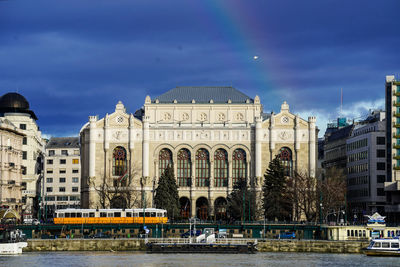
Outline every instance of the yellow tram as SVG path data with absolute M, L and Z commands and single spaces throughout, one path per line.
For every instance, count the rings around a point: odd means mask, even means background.
M 147 224 L 158 224 L 167 223 L 168 219 L 166 210 L 162 209 L 149 208 L 145 209 L 74 209 L 61 209 L 55 211 L 54 224 L 133 224 L 137 223 L 141 225 L 144 221 Z

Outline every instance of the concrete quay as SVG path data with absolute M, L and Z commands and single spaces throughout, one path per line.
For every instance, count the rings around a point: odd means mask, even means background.
M 145 240 L 143 239 L 130 238 L 112 239 L 29 239 L 28 246 L 22 250 L 26 252 L 55 251 L 146 251 Z M 362 249 L 368 246 L 368 242 L 364 241 L 336 241 L 314 240 L 272 240 L 258 240 L 258 244 L 257 247 L 259 252 L 302 252 L 325 253 L 362 253 Z

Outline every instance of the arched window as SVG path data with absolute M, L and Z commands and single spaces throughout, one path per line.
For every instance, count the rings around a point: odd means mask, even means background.
M 228 174 L 228 156 L 226 151 L 222 149 L 219 149 L 215 151 L 214 158 L 214 186 L 217 187 L 223 187 L 229 185 L 227 184 Z
M 161 177 L 167 167 L 173 167 L 172 154 L 172 152 L 168 149 L 162 149 L 159 153 L 159 177 Z
M 127 158 L 126 151 L 123 147 L 119 146 L 113 150 L 113 175 L 116 176 L 120 176 L 124 175 L 127 169 Z
M 286 147 L 282 147 L 280 150 L 278 157 L 279 157 L 280 161 L 281 164 L 284 169 L 284 174 L 287 176 L 291 176 L 292 174 L 292 153 L 290 149 Z
M 233 153 L 232 160 L 232 181 L 233 185 L 239 181 L 241 179 L 245 179 L 247 176 L 247 168 L 246 157 L 246 153 L 244 150 L 240 149 L 236 149 Z
M 182 149 L 178 151 L 177 160 L 177 171 L 178 185 L 186 187 L 191 186 L 191 158 L 190 151 L 186 149 Z
M 209 186 L 210 169 L 209 154 L 207 150 L 203 149 L 199 149 L 196 154 L 196 186 L 203 187 Z

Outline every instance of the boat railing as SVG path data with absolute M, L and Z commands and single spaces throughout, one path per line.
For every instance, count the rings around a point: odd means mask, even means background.
M 148 237 L 147 242 L 152 243 L 157 243 L 176 244 L 181 244 L 190 243 L 190 238 L 149 238 Z M 232 244 L 240 244 L 257 243 L 257 239 L 237 238 L 216 238 L 216 239 L 215 243 L 220 244 L 225 244 L 227 243 Z M 196 243 L 195 238 L 192 238 L 192 243 Z

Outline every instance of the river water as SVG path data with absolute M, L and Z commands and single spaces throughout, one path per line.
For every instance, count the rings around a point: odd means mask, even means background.
M 146 254 L 142 252 L 52 252 L 32 253 L 34 252 L 15 256 L 0 256 L 0 266 L 49 266 L 53 267 L 60 266 L 94 266 L 98 267 L 107 266 L 194 266 L 212 266 L 224 267 L 247 266 L 288 266 L 292 267 L 307 266 L 344 266 L 348 267 L 357 266 L 372 266 L 376 267 L 387 266 L 400 266 L 400 257 L 395 258 L 391 257 L 368 257 L 364 255 L 356 254 L 328 254 L 306 253 L 271 253 L 243 254 Z

